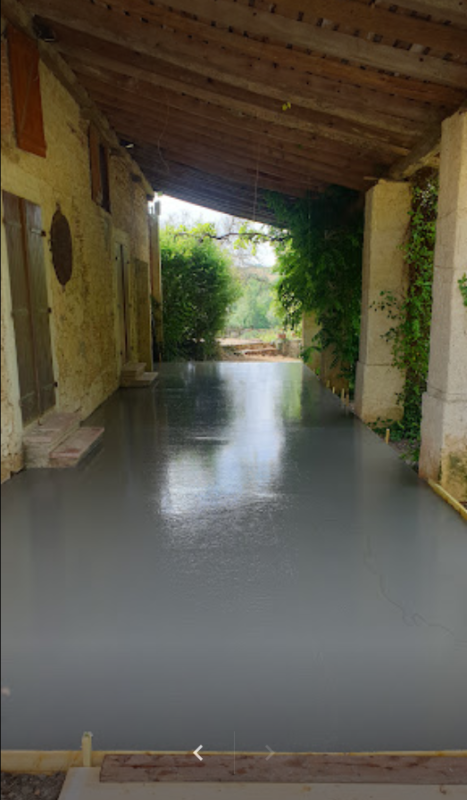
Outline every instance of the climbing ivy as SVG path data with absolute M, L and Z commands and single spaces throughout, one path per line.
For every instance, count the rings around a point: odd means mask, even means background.
M 467 274 L 465 274 L 459 279 L 458 283 L 461 293 L 463 299 L 463 303 L 467 308 Z
M 406 295 L 402 299 L 391 292 L 382 292 L 379 308 L 386 311 L 393 324 L 384 337 L 392 343 L 393 364 L 406 373 L 404 388 L 398 399 L 404 410 L 402 421 L 392 424 L 394 439 L 420 440 L 422 397 L 426 389 L 429 362 L 433 272 L 437 212 L 438 186 L 437 174 L 430 171 L 419 173 L 414 185 L 407 241 L 403 247 L 409 274 L 409 283 Z
M 286 325 L 294 329 L 301 320 L 303 312 L 314 311 L 320 328 L 312 346 L 319 351 L 329 348 L 334 356 L 333 366 L 340 365 L 341 373 L 353 385 L 356 362 L 358 358 L 360 323 L 362 257 L 363 237 L 363 207 L 358 193 L 338 187 L 333 187 L 319 196 L 308 194 L 305 198 L 291 201 L 280 195 L 272 193 L 268 195 L 268 202 L 275 215 L 280 231 L 273 242 L 276 250 L 279 278 L 277 285 L 278 296 L 284 311 Z

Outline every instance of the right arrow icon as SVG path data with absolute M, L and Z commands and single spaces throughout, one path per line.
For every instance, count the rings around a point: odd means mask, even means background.
M 269 752 L 269 754 L 266 758 L 266 760 L 269 760 L 275 753 L 267 744 L 266 747 Z

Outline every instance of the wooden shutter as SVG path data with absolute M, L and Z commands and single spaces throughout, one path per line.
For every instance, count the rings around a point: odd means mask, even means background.
M 102 205 L 103 199 L 102 173 L 101 170 L 100 145 L 100 139 L 99 134 L 95 126 L 91 123 L 89 130 L 90 172 L 91 170 L 91 187 L 93 200 L 100 205 Z
M 18 147 L 41 157 L 46 157 L 46 146 L 43 121 L 39 66 L 39 55 L 36 43 L 22 32 L 10 26 L 8 30 L 8 36 L 11 82 L 16 135 Z

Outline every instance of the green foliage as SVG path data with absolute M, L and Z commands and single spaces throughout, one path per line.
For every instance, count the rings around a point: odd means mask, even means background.
M 410 218 L 408 241 L 403 247 L 409 271 L 409 287 L 405 298 L 398 297 L 390 292 L 381 292 L 382 299 L 378 306 L 381 310 L 385 310 L 393 324 L 384 337 L 392 343 L 393 365 L 406 371 L 405 385 L 398 401 L 405 407 L 402 421 L 391 425 L 397 438 L 419 441 L 420 435 L 422 396 L 426 389 L 429 360 L 434 252 L 437 214 L 438 182 L 436 177 L 431 173 L 420 174 L 418 182 L 413 186 L 413 196 Z
M 240 298 L 234 305 L 231 310 L 226 324 L 228 328 L 245 328 L 268 329 L 278 326 L 280 321 L 276 313 L 274 305 L 276 290 L 266 274 L 262 277 L 256 274 L 243 276 L 242 273 L 248 270 L 238 270 L 241 279 L 242 293 Z
M 163 356 L 166 361 L 181 358 L 193 358 L 200 359 L 213 357 L 216 351 L 216 335 L 223 329 L 229 308 L 239 295 L 239 288 L 231 272 L 229 259 L 215 240 L 216 231 L 211 224 L 203 224 L 191 229 L 182 226 L 178 228 L 166 227 L 161 233 L 161 250 L 163 293 L 163 314 L 164 336 Z
M 467 274 L 465 274 L 459 279 L 458 283 L 462 296 L 464 306 L 467 307 Z
M 275 242 L 279 276 L 277 291 L 284 310 L 286 325 L 294 329 L 301 320 L 303 312 L 314 311 L 320 326 L 314 345 L 319 351 L 330 347 L 334 354 L 334 366 L 339 364 L 343 375 L 353 384 L 359 344 L 363 234 L 363 211 L 358 203 L 358 193 L 338 187 L 333 187 L 318 197 L 311 196 L 292 202 L 277 194 L 270 194 L 270 203 L 282 232 Z

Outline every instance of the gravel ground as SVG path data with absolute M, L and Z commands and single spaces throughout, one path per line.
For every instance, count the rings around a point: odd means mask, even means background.
M 56 773 L 52 775 L 41 775 L 11 774 L 1 773 L 1 800 L 38 800 L 58 800 L 65 778 L 65 773 Z

